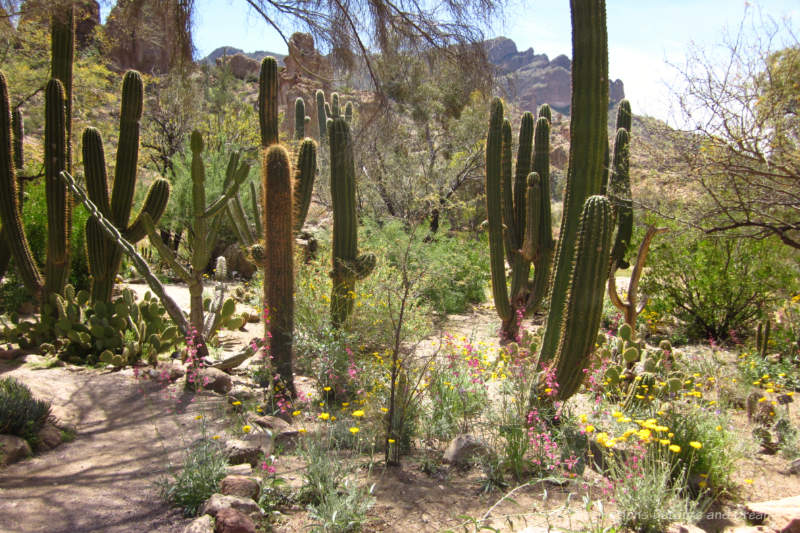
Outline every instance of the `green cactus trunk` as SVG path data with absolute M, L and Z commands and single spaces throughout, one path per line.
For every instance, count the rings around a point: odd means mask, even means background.
M 327 122 L 328 116 L 326 112 L 325 93 L 321 90 L 317 90 L 315 94 L 316 110 L 319 132 L 319 140 L 321 144 L 327 141 Z
M 98 130 L 89 127 L 83 132 L 83 158 L 89 197 L 105 216 L 111 220 L 126 239 L 134 244 L 143 238 L 145 233 L 141 220 L 142 213 L 148 213 L 154 223 L 158 222 L 166 207 L 169 195 L 169 183 L 163 179 L 156 179 L 149 189 L 144 205 L 133 224 L 129 225 L 136 183 L 141 119 L 143 104 L 143 83 L 139 72 L 130 71 L 125 74 L 123 81 L 118 144 L 113 186 L 110 194 L 102 139 Z M 123 250 L 106 233 L 94 219 L 89 219 L 86 226 L 87 254 L 89 268 L 92 275 L 91 294 L 92 302 L 111 302 L 112 291 L 121 262 Z
M 565 199 L 552 284 L 550 291 L 550 305 L 545 332 L 539 356 L 540 362 L 546 363 L 553 359 L 559 346 L 570 284 L 570 279 L 581 212 L 588 197 L 600 193 L 607 138 L 606 130 L 608 101 L 608 62 L 605 0 L 571 0 L 573 52 L 571 118 L 570 130 L 571 140 Z
M 333 326 L 337 328 L 342 326 L 352 311 L 355 293 L 355 281 L 368 276 L 375 266 L 375 256 L 370 254 L 358 255 L 357 234 L 357 221 L 355 195 L 355 172 L 352 142 L 348 123 L 342 118 L 334 118 L 328 132 L 331 162 L 330 184 L 333 210 L 332 267 L 331 321 Z
M 293 231 L 296 233 L 301 230 L 305 222 L 311 201 L 313 187 L 316 171 L 316 145 L 312 139 L 305 139 L 301 145 L 297 157 L 297 164 L 295 170 L 293 189 L 293 206 L 294 210 L 293 223 Z
M 66 170 L 71 172 L 72 153 L 71 155 L 72 122 L 73 65 L 75 44 L 75 30 L 74 9 L 71 5 L 60 11 L 54 11 L 51 21 L 51 77 L 57 79 L 62 83 L 65 95 L 65 116 L 67 147 Z
M 16 171 L 22 170 L 24 161 L 23 158 L 23 143 L 24 131 L 21 110 L 18 108 L 12 111 L 11 121 L 13 156 L 14 166 Z M 12 254 L 11 247 L 8 241 L 10 237 L 2 227 L 2 221 L 0 223 L 0 281 L 4 277 L 9 265 Z M 18 195 L 19 199 L 19 205 L 22 205 L 23 192 L 21 183 L 19 183 Z
M 534 276 L 528 300 L 528 311 L 533 312 L 539 309 L 546 295 L 549 283 L 555 245 L 552 233 L 552 224 L 550 202 L 550 173 L 549 169 L 550 139 L 550 106 L 543 105 L 539 111 L 539 117 L 535 125 L 533 170 L 538 176 L 538 189 L 535 199 L 538 200 L 535 205 L 529 207 L 530 216 L 538 218 L 535 226 L 530 227 L 530 231 L 537 233 L 536 241 L 538 245 L 535 255 L 528 256 L 534 265 Z
M 629 138 L 628 133 L 625 129 L 619 128 L 616 135 L 611 178 L 608 189 L 608 194 L 615 211 L 617 223 L 617 230 L 611 255 L 612 270 L 619 268 L 627 268 L 629 264 L 626 258 L 631 242 L 633 227 L 633 212 L 631 186 L 629 172 Z
M 278 72 L 276 59 L 268 55 L 262 60 L 260 73 L 258 102 L 261 142 L 263 148 L 278 143 Z
M 270 252 L 266 254 L 264 269 L 264 297 L 269 316 L 267 335 L 270 339 L 270 353 L 281 381 L 292 398 L 296 396 L 293 381 L 292 357 L 294 307 L 294 267 L 293 263 L 292 202 L 291 167 L 288 154 L 282 146 L 276 145 L 268 148 L 263 155 L 264 205 L 265 248 Z
M 603 298 L 611 248 L 610 244 L 613 228 L 613 216 L 610 203 L 606 197 L 597 195 L 591 197 L 586 201 L 579 224 L 578 241 L 575 249 L 573 266 L 571 270 L 569 291 L 561 331 L 560 340 L 554 363 L 556 381 L 558 385 L 558 399 L 565 400 L 573 395 L 578 389 L 584 377 L 583 370 L 587 367 L 590 356 L 593 351 L 602 314 Z
M 45 106 L 46 119 L 45 126 L 45 191 L 47 202 L 48 228 L 48 240 L 45 270 L 45 301 L 50 301 L 49 294 L 61 294 L 69 275 L 69 239 L 71 227 L 71 204 L 69 200 L 67 187 L 60 178 L 60 172 L 67 170 L 67 159 L 68 155 L 64 98 L 64 89 L 60 81 L 51 78 L 46 87 Z
M 305 136 L 305 105 L 303 99 L 300 97 L 298 97 L 295 102 L 295 125 L 294 140 L 302 140 Z

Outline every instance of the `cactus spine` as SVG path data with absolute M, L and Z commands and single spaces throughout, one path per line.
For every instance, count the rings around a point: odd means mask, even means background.
M 305 136 L 305 105 L 303 99 L 300 97 L 298 97 L 295 102 L 295 125 L 294 140 L 302 140 Z
M 605 0 L 571 0 L 573 56 L 571 110 L 571 140 L 564 206 L 556 255 L 555 268 L 549 294 L 550 305 L 545 332 L 540 351 L 540 362 L 546 363 L 552 360 L 559 345 L 564 317 L 580 216 L 587 198 L 601 192 L 603 164 L 607 142 L 608 64 Z M 582 376 L 580 367 L 573 370 Z M 596 330 L 590 336 L 595 337 Z
M 99 131 L 93 128 L 85 129 L 83 135 L 83 156 L 88 194 L 93 203 L 113 222 L 127 240 L 135 244 L 144 237 L 145 233 L 141 220 L 142 213 L 148 213 L 155 223 L 159 220 L 166 207 L 169 196 L 169 182 L 160 178 L 155 180 L 148 191 L 144 205 L 133 223 L 129 225 L 130 215 L 136 183 L 140 124 L 143 102 L 143 85 L 140 73 L 129 70 L 123 79 L 118 145 L 113 186 L 110 194 L 102 139 Z M 121 262 L 122 250 L 106 234 L 94 219 L 88 219 L 86 229 L 88 266 L 92 275 L 91 294 L 93 302 L 110 302 L 113 285 Z
M 352 311 L 355 292 L 355 281 L 367 277 L 375 267 L 376 259 L 372 254 L 358 254 L 357 237 L 357 223 L 355 193 L 355 172 L 352 141 L 349 126 L 344 118 L 334 118 L 328 132 L 331 162 L 330 182 L 334 220 L 332 242 L 332 268 L 331 321 L 334 327 L 340 328 Z
M 586 367 L 590 356 L 593 351 L 602 312 L 604 281 L 607 271 L 610 252 L 610 244 L 613 228 L 613 218 L 611 206 L 607 198 L 597 195 L 589 198 L 585 203 L 579 224 L 578 240 L 574 255 L 574 262 L 570 278 L 569 292 L 566 304 L 559 343 L 554 362 L 559 399 L 565 400 L 576 393 L 584 377 L 582 369 Z

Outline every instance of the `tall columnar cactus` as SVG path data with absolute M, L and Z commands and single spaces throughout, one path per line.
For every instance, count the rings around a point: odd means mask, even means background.
M 236 233 L 240 243 L 246 247 L 253 245 L 256 241 L 258 237 L 251 230 L 249 223 L 247 219 L 238 191 L 226 205 L 226 210 L 233 228 Z M 249 174 L 250 168 L 249 163 L 241 160 L 241 155 L 237 150 L 230 155 L 226 170 L 225 178 L 223 182 L 223 188 L 227 188 L 235 181 L 241 181 L 246 179 Z M 256 194 L 252 187 L 252 181 L 251 183 L 251 193 Z M 256 210 L 258 206 L 254 203 Z
M 47 203 L 48 227 L 48 235 L 47 254 L 45 266 L 45 294 L 49 302 L 49 294 L 60 294 L 63 290 L 69 275 L 69 239 L 71 228 L 71 201 L 69 201 L 67 187 L 60 178 L 60 173 L 68 169 L 68 144 L 64 101 L 65 97 L 63 85 L 56 79 L 51 79 L 47 84 L 45 98 L 45 136 L 44 141 L 45 191 Z
M 316 173 L 316 166 L 317 148 L 315 142 L 311 139 L 305 139 L 301 145 L 297 157 L 297 163 L 295 169 L 293 187 L 293 231 L 299 234 L 304 224 L 307 216 L 311 201 L 314 181 Z
M 571 140 L 564 206 L 556 255 L 555 268 L 549 293 L 550 305 L 539 357 L 543 364 L 552 360 L 559 346 L 570 283 L 570 279 L 581 212 L 588 197 L 600 193 L 605 153 L 607 147 L 608 63 L 605 0 L 571 0 L 573 53 L 571 113 Z M 580 367 L 573 370 L 583 376 Z
M 520 315 L 534 308 L 540 299 L 532 302 L 536 287 L 544 288 L 549 271 L 549 260 L 552 256 L 552 239 L 550 225 L 549 189 L 532 166 L 532 157 L 534 137 L 534 119 L 531 113 L 523 113 L 518 140 L 519 145 L 512 179 L 512 143 L 510 122 L 503 119 L 503 105 L 498 98 L 491 103 L 490 129 L 487 144 L 486 184 L 493 291 L 496 309 L 502 321 L 502 330 L 505 337 L 514 338 Z M 549 149 L 549 121 L 542 117 L 537 125 L 538 145 L 535 152 L 538 158 L 535 162 L 546 178 L 549 179 L 549 160 L 546 153 Z M 511 270 L 511 292 L 509 297 L 506 283 L 503 250 Z M 531 261 L 537 261 L 538 267 L 533 280 L 529 279 Z
M 330 184 L 333 210 L 332 267 L 331 321 L 334 327 L 340 327 L 346 320 L 352 311 L 355 292 L 355 282 L 368 276 L 375 267 L 376 259 L 373 254 L 358 254 L 356 205 L 355 198 L 355 172 L 352 141 L 349 126 L 344 118 L 334 118 L 328 132 L 331 162 Z
M 533 262 L 534 270 L 534 276 L 528 300 L 528 311 L 538 310 L 547 293 L 555 246 L 555 242 L 552 235 L 552 224 L 550 204 L 550 134 L 551 114 L 550 107 L 544 103 L 539 110 L 539 117 L 535 125 L 534 143 L 533 172 L 538 175 L 538 189 L 535 194 L 539 205 L 529 201 L 528 210 L 532 217 L 538 217 L 535 226 L 531 227 L 531 231 L 535 231 L 537 235 L 537 247 L 532 250 L 526 248 L 529 260 Z M 530 225 L 534 221 L 526 221 Z
M 315 95 L 317 119 L 318 119 L 319 137 L 320 143 L 327 142 L 327 122 L 328 116 L 326 111 L 325 94 L 321 89 L 316 91 Z
M 55 10 L 52 15 L 51 22 L 51 78 L 57 79 L 62 83 L 66 97 L 65 102 L 65 115 L 67 146 L 67 170 L 71 172 L 72 103 L 73 81 L 73 66 L 75 43 L 75 31 L 74 8 L 71 4 L 62 10 Z
M 304 100 L 300 97 L 298 97 L 295 102 L 295 123 L 294 140 L 302 140 L 305 136 L 305 107 Z
M 142 216 L 144 228 L 150 241 L 173 270 L 188 286 L 190 297 L 190 324 L 197 331 L 208 336 L 214 332 L 204 332 L 203 275 L 210 260 L 219 229 L 222 211 L 247 175 L 243 173 L 236 175 L 236 179 L 226 188 L 221 196 L 211 204 L 206 207 L 205 182 L 205 169 L 202 157 L 204 146 L 201 134 L 195 130 L 191 136 L 190 145 L 192 153 L 191 169 L 193 206 L 191 251 L 191 266 L 187 268 L 181 264 L 173 252 L 162 240 L 149 216 Z
M 90 198 L 106 217 L 114 223 L 126 240 L 135 244 L 144 237 L 145 233 L 141 219 L 142 213 L 147 213 L 156 224 L 166 208 L 170 190 L 168 181 L 160 178 L 155 180 L 148 191 L 144 205 L 133 223 L 129 224 L 137 176 L 140 124 L 143 102 L 143 85 L 140 73 L 130 70 L 123 78 L 118 144 L 113 185 L 110 195 L 103 144 L 100 132 L 94 128 L 84 129 L 82 147 L 87 189 Z M 112 289 L 121 263 L 122 251 L 105 233 L 93 217 L 87 221 L 86 232 L 88 266 L 92 275 L 91 294 L 93 302 L 111 302 Z
M 347 102 L 344 108 L 344 117 L 346 121 L 350 124 L 352 124 L 353 112 L 353 106 L 352 102 Z
M 265 217 L 265 247 L 268 251 L 265 260 L 264 295 L 269 314 L 268 335 L 270 339 L 270 353 L 273 358 L 276 370 L 291 396 L 295 396 L 292 374 L 292 358 L 294 301 L 293 297 L 294 279 L 292 217 L 293 205 L 291 178 L 291 167 L 288 154 L 281 145 L 272 145 L 265 150 L 263 156 L 264 188 L 265 193 L 263 202 Z
M 23 156 L 23 140 L 24 134 L 22 114 L 20 107 L 13 110 L 11 117 L 13 164 L 16 171 L 22 170 L 24 161 Z M 12 254 L 10 245 L 8 241 L 9 237 L 3 228 L 0 222 L 0 279 L 3 278 L 7 270 Z M 18 194 L 20 205 L 22 201 L 22 183 L 19 183 Z
M 608 270 L 608 266 L 613 225 L 613 215 L 610 203 L 606 197 L 597 195 L 589 198 L 585 203 L 579 223 L 578 238 L 571 270 L 568 298 L 565 306 L 560 338 L 554 361 L 555 377 L 558 384 L 558 398 L 564 400 L 573 395 L 578 389 L 584 377 L 583 369 L 587 366 L 590 356 L 593 351 L 602 312 L 604 285 L 604 279 Z
M 260 72 L 258 103 L 261 141 L 262 148 L 278 143 L 278 72 L 276 59 L 268 55 L 262 60 Z

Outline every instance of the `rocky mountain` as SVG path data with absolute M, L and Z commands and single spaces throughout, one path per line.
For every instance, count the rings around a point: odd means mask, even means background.
M 200 61 L 202 63 L 215 64 L 218 59 L 224 56 L 231 56 L 241 54 L 249 58 L 260 62 L 264 57 L 269 56 L 275 57 L 281 63 L 286 56 L 287 55 L 266 51 L 258 51 L 247 53 L 240 49 L 229 46 L 223 46 L 214 50 Z
M 540 105 L 546 103 L 561 113 L 568 114 L 571 101 L 571 60 L 565 55 L 560 55 L 549 61 L 547 54 L 535 54 L 533 48 L 519 52 L 514 41 L 505 37 L 498 37 L 485 42 L 489 61 L 497 67 L 497 80 L 500 91 L 504 97 L 514 102 L 522 108 L 533 111 Z M 619 79 L 611 82 L 609 89 L 610 106 L 614 105 L 624 98 L 624 83 Z

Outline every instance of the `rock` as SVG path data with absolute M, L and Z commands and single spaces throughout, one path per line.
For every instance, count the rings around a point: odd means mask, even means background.
M 464 434 L 458 436 L 451 441 L 444 453 L 442 461 L 458 467 L 465 467 L 470 465 L 475 458 L 485 455 L 489 453 L 488 447 L 484 442 L 469 434 Z
M 559 145 L 552 149 L 550 154 L 551 164 L 555 167 L 559 169 L 566 169 L 568 161 L 568 152 L 565 146 Z
M 746 513 L 746 517 L 751 523 L 759 524 L 766 522 L 774 529 L 782 533 L 800 533 L 800 496 L 794 496 L 777 500 L 762 502 L 752 502 L 745 505 Z
M 257 417 L 251 419 L 257 425 L 263 428 L 268 429 L 274 434 L 291 429 L 290 424 L 280 418 L 273 416 L 266 415 Z
M 248 476 L 252 474 L 252 466 L 248 463 L 244 463 L 236 465 L 231 465 L 226 468 L 226 475 L 244 476 Z
M 218 514 L 222 509 L 232 508 L 247 514 L 262 514 L 263 512 L 256 502 L 252 499 L 216 493 L 211 496 L 201 507 L 200 514 L 208 514 L 216 518 Z
M 50 411 L 51 415 L 50 419 L 56 427 L 68 432 L 75 433 L 80 416 L 76 410 L 67 406 L 53 404 Z
M 306 131 L 306 136 L 318 136 L 317 119 L 315 100 L 315 93 L 317 89 L 329 92 L 333 74 L 331 62 L 316 49 L 313 36 L 307 33 L 296 32 L 291 35 L 288 44 L 288 55 L 284 59 L 285 68 L 279 72 L 279 105 L 286 107 L 286 113 L 283 127 L 290 131 L 294 132 L 294 124 L 295 100 L 299 97 L 303 98 L 305 105 L 305 112 L 310 118 Z M 342 101 L 342 109 L 346 102 Z
M 207 514 L 204 514 L 194 520 L 184 528 L 183 533 L 214 533 L 214 522 L 213 517 Z
M 285 451 L 293 450 L 296 446 L 300 438 L 300 432 L 296 430 L 284 430 L 274 436 L 275 446 Z
M 800 474 L 800 459 L 795 459 L 795 460 L 791 462 L 788 468 L 788 474 L 791 475 L 796 475 Z
M 704 533 L 704 530 L 694 525 L 688 524 L 670 524 L 665 533 Z
M 613 103 L 618 102 L 625 98 L 624 83 L 619 79 L 610 82 L 609 88 L 609 101 Z
M 151 368 L 147 371 L 150 378 L 156 380 L 164 382 L 166 381 L 173 382 L 179 379 L 185 375 L 186 371 L 180 362 L 176 361 L 169 361 L 167 362 L 160 362 L 156 368 Z
M 253 467 L 257 464 L 262 454 L 268 457 L 274 449 L 274 440 L 271 434 L 263 431 L 249 433 L 245 437 L 238 439 L 231 439 L 226 442 L 225 449 L 229 456 L 229 462 L 232 464 L 238 464 L 247 463 Z
M 62 443 L 61 431 L 51 422 L 48 420 L 39 431 L 37 435 L 38 439 L 36 447 L 37 452 L 52 450 Z
M 222 255 L 225 258 L 229 272 L 235 272 L 241 277 L 250 280 L 258 267 L 250 261 L 242 247 L 237 242 L 229 245 L 223 250 Z M 260 65 L 257 67 L 260 69 Z
M 256 526 L 252 519 L 236 509 L 230 508 L 222 509 L 217 513 L 214 533 L 256 533 Z
M 24 355 L 27 355 L 29 351 L 18 348 L 12 349 L 0 349 L 0 360 L 13 360 Z
M 22 438 L 12 435 L 0 435 L 0 466 L 10 465 L 28 457 L 32 454 L 29 444 Z
M 229 393 L 229 398 L 232 401 L 240 401 L 252 399 L 256 396 L 256 394 L 251 387 L 244 385 L 234 385 Z
M 244 498 L 250 498 L 254 500 L 258 499 L 260 492 L 260 487 L 257 481 L 249 477 L 237 475 L 228 475 L 220 481 L 220 493 L 224 495 L 238 496 Z
M 253 80 L 257 78 L 260 70 L 260 62 L 247 56 L 242 53 L 238 53 L 228 56 L 222 56 L 216 60 L 216 64 L 220 66 L 227 65 L 234 77 L 241 80 Z
M 553 59 L 550 63 L 550 65 L 560 67 L 571 70 L 571 61 L 566 55 L 562 54 Z
M 195 378 L 202 387 L 206 390 L 210 390 L 219 394 L 227 394 L 232 388 L 232 384 L 231 377 L 226 373 L 215 368 L 202 368 L 197 372 L 197 376 Z

